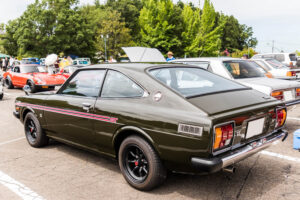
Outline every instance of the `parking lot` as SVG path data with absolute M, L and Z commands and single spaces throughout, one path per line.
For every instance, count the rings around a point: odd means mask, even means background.
M 46 148 L 36 149 L 29 146 L 24 136 L 23 126 L 13 115 L 14 101 L 17 96 L 25 94 L 21 89 L 5 90 L 5 97 L 0 103 L 0 199 L 53 199 L 57 200 L 66 199 L 190 199 L 299 199 L 300 193 L 300 152 L 292 149 L 292 134 L 295 130 L 300 128 L 300 106 L 296 107 L 289 111 L 286 126 L 290 134 L 287 140 L 283 143 L 279 143 L 262 152 L 237 164 L 236 173 L 220 172 L 215 174 L 199 176 L 176 174 L 169 174 L 166 182 L 161 187 L 150 192 L 140 192 L 130 187 L 123 178 L 116 161 L 107 158 L 103 156 L 96 155 L 53 141 Z

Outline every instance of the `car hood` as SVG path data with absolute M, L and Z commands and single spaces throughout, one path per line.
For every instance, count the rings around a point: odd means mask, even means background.
M 188 101 L 199 108 L 205 112 L 209 115 L 212 115 L 220 113 L 225 112 L 231 111 L 247 107 L 252 106 L 263 104 L 265 103 L 277 101 L 277 100 L 269 96 L 254 90 L 250 89 L 249 90 L 245 90 L 226 92 L 207 95 L 197 97 L 188 99 Z
M 260 78 L 254 78 L 240 79 L 236 79 L 236 81 L 241 83 L 245 85 L 253 88 L 258 90 L 262 92 L 264 92 L 259 89 L 259 86 L 262 86 L 262 88 L 266 87 L 271 89 L 274 90 L 286 89 L 291 88 L 300 87 L 300 83 L 296 81 L 290 81 L 277 79 L 271 78 L 262 77 Z
M 132 62 L 166 62 L 166 60 L 162 54 L 159 50 L 155 48 L 139 47 L 122 47 L 122 48 L 128 57 L 131 63 Z
M 42 80 L 43 84 L 50 85 L 57 85 L 62 84 L 66 81 L 66 77 L 62 76 L 64 75 L 58 74 L 41 73 L 31 73 L 31 75 L 33 78 L 34 79 L 38 78 L 38 79 Z

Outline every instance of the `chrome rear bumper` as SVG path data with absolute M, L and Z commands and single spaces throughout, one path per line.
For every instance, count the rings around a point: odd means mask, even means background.
M 283 139 L 283 140 L 287 137 L 288 133 L 284 130 L 280 130 L 268 137 L 261 139 L 255 141 L 242 147 L 225 154 L 210 159 L 206 159 L 194 157 L 191 158 L 191 161 L 192 165 L 202 171 L 208 172 L 209 173 L 213 173 L 218 171 L 224 168 L 237 163 L 253 155 L 254 154 L 267 148 L 273 143 L 278 140 Z

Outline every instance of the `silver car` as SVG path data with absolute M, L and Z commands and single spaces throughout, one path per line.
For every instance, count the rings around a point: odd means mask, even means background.
M 205 69 L 214 73 L 230 79 L 234 80 L 259 91 L 263 93 L 267 94 L 277 99 L 285 102 L 287 106 L 291 106 L 300 103 L 300 82 L 295 81 L 291 81 L 276 79 L 267 78 L 265 75 L 265 71 L 258 65 L 254 61 L 246 60 L 224 57 L 225 58 L 219 57 L 221 58 L 191 58 L 175 60 L 172 62 L 177 63 L 181 63 L 195 65 L 199 66 Z
M 288 80 L 295 80 L 300 81 L 300 68 L 298 69 L 296 69 L 290 68 L 278 61 L 274 59 L 250 59 L 254 61 L 271 74 L 273 78 L 276 78 Z

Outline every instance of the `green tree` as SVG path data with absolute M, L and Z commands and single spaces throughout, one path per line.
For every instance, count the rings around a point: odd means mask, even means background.
M 140 44 L 143 46 L 152 47 L 158 48 L 161 52 L 166 52 L 170 50 L 174 51 L 175 55 L 180 55 L 180 51 L 182 46 L 180 35 L 182 30 L 181 23 L 182 25 L 181 13 L 181 9 L 173 4 L 171 0 L 144 0 L 144 6 L 140 13 L 139 22 L 141 29 L 140 33 L 141 35 L 141 40 Z
M 216 13 L 212 4 L 209 0 L 205 0 L 200 22 L 200 28 L 195 40 L 193 42 L 190 48 L 192 54 L 198 54 L 198 56 L 217 56 L 219 53 L 221 46 L 221 32 L 224 26 L 224 22 L 222 20 L 216 27 Z
M 115 10 L 121 14 L 121 21 L 125 23 L 125 27 L 129 29 L 131 35 L 136 42 L 140 39 L 139 36 L 140 29 L 138 20 L 139 18 L 141 8 L 142 10 L 143 5 L 141 0 L 108 0 L 106 6 L 106 7 L 110 7 L 113 10 Z
M 107 44 L 107 48 L 110 55 L 114 56 L 116 59 L 119 55 L 120 57 L 121 47 L 128 46 L 134 46 L 135 44 L 131 39 L 130 33 L 130 29 L 129 29 L 125 27 L 125 22 L 121 22 L 121 14 L 114 10 L 107 10 L 106 13 L 105 17 L 101 23 L 100 27 L 97 31 L 96 41 L 97 45 L 97 50 L 101 52 L 104 52 L 104 40 L 102 37 L 108 36 Z
M 93 33 L 88 27 L 85 19 L 78 11 L 78 0 L 41 0 L 43 1 L 36 0 L 33 4 L 29 5 L 27 9 L 20 18 L 11 22 L 7 25 L 6 30 L 9 39 L 8 42 L 17 44 L 16 46 L 18 50 L 13 54 L 23 55 L 40 56 L 40 57 L 45 56 L 50 53 L 58 53 L 63 52 L 66 54 L 75 54 L 83 56 L 91 56 L 95 51 L 93 40 Z M 12 46 L 7 43 L 8 46 Z
M 234 52 L 238 50 L 242 50 L 245 48 L 254 48 L 257 44 L 257 39 L 253 37 L 253 32 L 251 27 L 247 27 L 246 25 L 241 25 L 238 21 L 234 16 L 224 16 L 222 13 L 221 16 L 222 17 L 226 20 L 225 24 L 224 29 L 223 29 L 221 38 L 222 40 L 222 46 L 221 50 L 223 51 L 223 50 L 227 49 L 231 52 Z
M 193 44 L 196 43 L 197 37 L 196 37 L 199 32 L 200 28 L 200 9 L 197 9 L 193 10 L 192 7 L 186 4 L 185 4 L 182 12 L 183 24 L 183 31 L 181 37 L 182 35 L 182 42 L 184 45 L 184 51 L 187 56 L 197 56 L 194 54 L 198 52 L 196 51 L 195 50 Z

